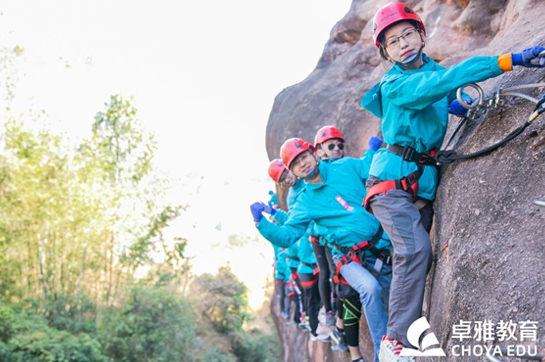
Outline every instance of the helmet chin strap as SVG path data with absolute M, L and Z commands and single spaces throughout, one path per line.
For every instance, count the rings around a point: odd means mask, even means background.
M 319 170 L 318 163 L 316 163 L 316 164 L 312 169 L 308 171 L 304 178 L 307 181 L 315 179 L 319 174 Z

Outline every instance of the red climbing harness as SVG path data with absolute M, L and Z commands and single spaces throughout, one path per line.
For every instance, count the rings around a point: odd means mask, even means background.
M 373 255 L 382 261 L 385 265 L 391 265 L 391 257 L 390 250 L 376 248 L 375 246 L 382 237 L 383 233 L 382 227 L 381 226 L 377 232 L 370 241 L 364 241 L 354 245 L 351 247 L 341 247 L 334 244 L 334 248 L 345 254 L 339 261 L 336 266 L 336 275 L 333 276 L 333 281 L 336 283 L 348 284 L 341 274 L 340 271 L 343 266 L 351 262 L 355 262 L 362 265 L 363 261 L 360 255 L 366 251 L 370 251 Z
M 410 147 L 404 147 L 396 145 L 388 145 L 387 150 L 399 156 L 400 156 L 406 161 L 416 163 L 418 169 L 412 173 L 398 180 L 388 180 L 380 182 L 372 186 L 368 191 L 366 196 L 363 201 L 363 206 L 368 212 L 373 213 L 370 206 L 369 202 L 375 195 L 384 195 L 391 190 L 402 190 L 411 193 L 413 197 L 413 202 L 417 200 L 418 188 L 418 181 L 423 173 L 425 165 L 436 165 L 434 158 L 437 151 L 433 150 L 429 153 L 419 153 Z

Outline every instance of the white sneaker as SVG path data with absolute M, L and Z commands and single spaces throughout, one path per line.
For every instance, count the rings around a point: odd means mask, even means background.
M 318 317 L 318 322 L 321 324 L 326 324 L 326 313 L 324 307 L 322 306 L 319 312 Z
M 316 330 L 316 333 L 320 335 L 322 334 L 325 335 L 329 335 L 333 332 L 334 326 L 326 326 L 328 325 L 319 324 Z
M 384 335 L 380 345 L 379 358 L 379 362 L 414 362 L 414 358 L 407 356 L 401 356 L 399 355 L 402 349 L 403 349 L 403 345 L 399 341 L 391 339 Z
M 331 339 L 329 334 L 318 334 L 317 336 L 318 340 L 322 342 L 323 343 L 331 343 Z

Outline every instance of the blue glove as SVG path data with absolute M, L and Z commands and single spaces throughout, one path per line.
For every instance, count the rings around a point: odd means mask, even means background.
M 265 207 L 263 211 L 264 212 L 270 214 L 271 216 L 275 214 L 276 213 L 276 209 L 269 203 L 268 205 L 265 205 Z
M 459 116 L 463 117 L 467 114 L 468 110 L 461 105 L 458 100 L 454 100 L 450 105 L 449 109 L 449 113 Z M 471 100 L 467 99 L 463 99 L 468 103 L 471 104 Z
M 374 151 L 378 150 L 379 149 L 383 142 L 379 137 L 371 136 L 368 141 L 368 148 Z
M 250 207 L 254 222 L 258 223 L 260 222 L 262 217 L 263 217 L 262 213 L 265 209 L 266 205 L 261 202 L 254 202 Z
M 545 56 L 538 57 L 541 52 L 545 51 L 545 48 L 540 46 L 533 46 L 535 47 L 528 48 L 524 50 L 520 53 L 512 53 L 511 56 L 512 65 L 515 65 L 527 67 L 545 67 Z

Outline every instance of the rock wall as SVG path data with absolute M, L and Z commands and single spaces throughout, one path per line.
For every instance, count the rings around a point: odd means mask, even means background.
M 428 276 L 424 312 L 448 357 L 439 360 L 471 361 L 484 358 L 452 356 L 453 345 L 506 345 L 500 341 L 477 342 L 452 338 L 452 326 L 462 321 L 538 321 L 537 341 L 524 341 L 519 343 L 545 349 L 545 263 L 545 209 L 531 203 L 534 198 L 545 199 L 545 116 L 541 116 L 521 135 L 504 147 L 490 155 L 476 160 L 460 162 L 441 167 L 441 181 L 434 206 L 436 214 L 431 235 L 434 248 L 434 267 Z M 302 82 L 285 89 L 276 97 L 267 126 L 267 151 L 271 159 L 277 157 L 281 145 L 286 138 L 298 136 L 312 141 L 316 131 L 325 124 L 337 125 L 345 135 L 350 156 L 358 156 L 365 150 L 368 137 L 380 133 L 380 120 L 358 106 L 362 95 L 380 79 L 389 66 L 380 59 L 371 37 L 372 18 L 377 9 L 389 1 L 354 0 L 348 13 L 334 27 L 315 70 Z M 426 54 L 447 67 L 475 55 L 495 55 L 519 51 L 534 45 L 545 45 L 545 0 L 434 0 L 408 1 L 422 18 L 427 28 Z M 491 111 L 463 127 L 450 146 L 460 153 L 474 152 L 500 140 L 526 119 L 533 109 L 531 102 L 518 98 L 507 98 L 502 109 Z M 514 85 L 545 82 L 545 69 L 533 70 L 518 67 L 513 71 L 480 84 L 487 94 Z M 311 346 L 309 353 L 292 358 L 293 354 L 285 354 L 285 361 L 345 361 L 348 355 L 323 349 L 324 357 L 315 358 L 316 351 Z M 297 331 L 287 332 L 282 322 L 277 322 L 285 351 L 298 342 Z M 372 360 L 366 332 L 362 327 L 361 343 L 366 360 Z M 544 87 L 521 92 L 537 97 L 545 92 Z M 457 125 L 457 118 L 451 117 L 447 140 Z

